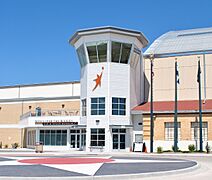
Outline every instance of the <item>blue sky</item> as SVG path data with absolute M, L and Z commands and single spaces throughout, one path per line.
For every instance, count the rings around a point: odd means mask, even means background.
M 212 5 L 212 0 L 177 0 L 175 1 L 167 0 L 89 0 L 5 0 L 0 0 L 0 60 L 1 64 L 0 69 L 0 86 L 10 85 L 68 81 L 80 80 L 80 68 L 74 48 L 68 44 L 69 37 L 78 29 L 109 25 L 138 30 L 143 32 L 150 42 L 150 44 L 158 37 L 164 33 L 171 30 L 178 30 L 205 27 L 212 27 L 212 13 L 211 9 Z

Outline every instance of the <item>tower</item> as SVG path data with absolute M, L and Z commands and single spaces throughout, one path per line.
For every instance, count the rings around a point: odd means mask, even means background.
M 132 142 L 133 124 L 130 112 L 132 108 L 144 101 L 144 80 L 142 54 L 141 49 L 146 46 L 148 42 L 144 35 L 140 32 L 132 30 L 123 29 L 115 27 L 102 27 L 90 29 L 80 30 L 75 33 L 69 41 L 76 49 L 81 68 L 81 74 L 80 78 L 81 86 L 81 105 L 80 122 L 82 125 L 86 125 L 86 151 L 94 151 L 98 150 L 106 152 L 120 150 L 129 151 L 132 146 Z

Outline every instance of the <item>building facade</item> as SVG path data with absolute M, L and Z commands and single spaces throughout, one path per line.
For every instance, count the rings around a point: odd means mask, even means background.
M 165 150 L 171 150 L 174 143 L 174 132 L 175 64 L 177 60 L 179 73 L 178 98 L 178 146 L 180 150 L 188 150 L 188 145 L 193 144 L 199 149 L 199 119 L 197 71 L 197 63 L 200 58 L 201 68 L 203 123 L 203 147 L 208 142 L 212 147 L 212 81 L 210 77 L 212 73 L 212 28 L 207 28 L 169 32 L 156 39 L 143 55 L 142 48 L 147 47 L 148 41 L 141 32 L 113 27 L 101 27 L 90 29 L 80 30 L 75 33 L 68 42 L 76 48 L 81 70 L 80 82 L 66 82 L 16 86 L 0 87 L 0 143 L 2 142 L 3 148 L 7 146 L 11 147 L 13 143 L 18 143 L 20 147 L 35 148 L 36 142 L 42 142 L 45 150 L 81 150 L 90 152 L 133 151 L 142 151 L 142 143 L 146 143 L 148 152 L 150 148 L 150 79 L 151 75 L 150 68 L 150 63 L 152 59 L 154 75 L 153 79 L 154 119 L 154 152 L 160 146 Z
M 151 56 L 153 59 L 153 70 L 154 74 L 153 78 L 154 120 L 154 152 L 160 145 L 165 150 L 172 150 L 174 138 L 174 126 L 175 76 L 175 61 L 178 65 L 179 79 L 179 84 L 177 85 L 178 103 L 178 146 L 180 150 L 188 150 L 188 145 L 194 144 L 197 150 L 199 149 L 199 85 L 197 81 L 198 63 L 200 59 L 201 69 L 202 115 L 203 127 L 202 131 L 203 137 L 203 145 L 204 151 L 207 142 L 212 145 L 212 83 L 211 74 L 212 76 L 212 28 L 201 28 L 199 29 L 195 29 L 179 31 L 172 31 L 166 33 L 154 41 L 144 54 L 145 77 L 147 81 L 145 89 L 148 89 L 151 75 L 150 66 Z M 143 118 L 143 128 L 144 140 L 149 146 L 150 134 L 150 105 L 149 101 L 150 93 L 146 94 L 147 103 L 141 105 L 136 107 L 132 110 L 132 114 L 140 114 Z
M 62 82 L 60 83 L 54 83 L 40 84 L 28 85 L 14 86 L 0 87 L 0 131 L 0 143 L 2 144 L 2 148 L 6 147 L 11 148 L 13 143 L 18 143 L 19 147 L 35 148 L 35 142 L 43 141 L 44 145 L 44 149 L 48 150 L 51 149 L 58 149 L 62 147 L 66 150 L 68 146 L 70 147 L 69 143 L 70 139 L 67 135 L 63 135 L 62 133 L 68 133 L 70 128 L 73 126 L 74 122 L 79 122 L 80 106 L 80 82 Z M 57 132 L 53 131 L 52 136 L 58 132 L 58 140 L 56 144 L 55 140 L 52 142 L 50 141 L 51 135 L 48 130 L 54 130 L 59 130 Z M 46 138 L 46 142 L 42 139 L 41 135 L 44 131 Z M 62 122 L 69 123 L 73 125 L 62 125 Z M 69 142 L 64 143 L 65 139 Z

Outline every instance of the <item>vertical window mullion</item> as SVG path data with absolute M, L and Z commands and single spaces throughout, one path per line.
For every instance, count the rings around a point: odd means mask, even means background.
M 121 46 L 119 56 L 119 62 L 120 64 L 122 53 L 122 46 L 123 44 L 121 42 Z
M 101 62 L 99 60 L 98 48 L 96 43 L 96 47 L 97 59 L 97 63 Z

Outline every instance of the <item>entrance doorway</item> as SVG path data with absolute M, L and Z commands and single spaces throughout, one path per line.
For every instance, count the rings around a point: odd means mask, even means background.
M 113 149 L 116 150 L 124 150 L 126 147 L 126 129 L 112 129 L 113 145 Z
M 70 141 L 71 149 L 82 150 L 85 148 L 86 142 L 85 144 L 86 140 L 86 130 L 84 129 L 71 129 L 70 132 Z

